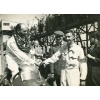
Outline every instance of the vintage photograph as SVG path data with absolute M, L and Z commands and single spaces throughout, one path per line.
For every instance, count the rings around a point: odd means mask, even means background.
M 0 86 L 100 86 L 100 31 L 100 14 L 0 14 Z

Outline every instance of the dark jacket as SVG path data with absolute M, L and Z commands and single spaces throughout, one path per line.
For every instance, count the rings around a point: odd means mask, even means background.
M 94 48 L 90 51 L 90 53 L 94 58 L 95 56 L 95 60 L 91 59 L 89 59 L 89 61 L 93 68 L 94 67 L 100 67 L 100 42 L 96 43 L 98 44 L 95 44 Z
M 50 69 L 51 73 L 55 73 L 56 75 L 60 75 L 61 73 L 62 63 L 62 59 L 60 59 L 54 64 L 50 64 Z M 50 48 L 50 57 L 55 53 L 58 51 L 61 46 L 60 46 L 56 44 Z M 63 44 L 65 43 L 64 41 Z
M 94 58 L 95 56 L 95 60 L 89 58 L 88 61 L 88 69 L 89 75 L 91 79 L 91 81 L 90 85 L 99 86 L 100 86 L 100 42 L 96 43 L 98 44 L 95 44 L 94 48 L 91 50 L 90 51 L 90 56 L 91 54 Z

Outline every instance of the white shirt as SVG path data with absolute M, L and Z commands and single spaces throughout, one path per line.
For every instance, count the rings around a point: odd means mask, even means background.
M 85 59 L 84 53 L 82 48 L 74 43 L 73 44 L 69 49 L 68 51 L 68 46 L 66 45 L 62 46 L 52 57 L 47 59 L 47 60 L 44 61 L 45 64 L 54 63 L 58 60 L 59 60 L 59 56 L 62 55 L 62 58 L 65 63 L 64 64 L 63 66 L 62 64 L 62 68 L 63 68 L 67 69 L 65 68 L 69 69 L 76 68 L 74 69 L 79 68 L 80 69 L 81 75 L 81 79 L 86 79 L 87 71 L 87 65 Z
M 9 65 L 10 61 L 10 60 L 14 60 L 19 64 L 25 63 L 29 64 L 33 64 L 36 62 L 34 60 L 30 58 L 29 54 L 26 53 L 20 50 L 17 46 L 14 36 L 13 36 L 8 40 L 7 44 L 6 55 L 7 62 Z

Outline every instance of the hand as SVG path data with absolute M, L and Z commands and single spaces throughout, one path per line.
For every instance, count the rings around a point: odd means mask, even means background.
M 54 79 L 54 74 L 50 73 L 49 75 L 48 73 L 48 77 Z
M 46 60 L 46 58 L 43 58 L 43 60 Z
M 30 58 L 29 61 L 26 61 L 32 65 L 33 65 L 37 62 L 36 61 Z
M 85 80 L 83 81 L 84 80 L 80 81 L 80 85 L 83 86 L 85 86 L 86 85 L 86 81 Z
M 43 65 L 44 69 L 46 66 L 46 64 L 44 62 Z
M 39 63 L 35 63 L 35 65 L 39 67 L 40 64 Z
M 42 57 L 44 55 L 35 53 L 33 54 L 38 57 Z
M 39 65 L 39 66 L 43 66 L 45 69 L 46 65 L 44 62 L 43 63 L 42 61 Z M 37 65 L 38 65 L 38 64 L 37 63 Z
M 88 59 L 89 58 L 94 59 L 96 58 L 94 57 L 89 54 L 87 54 Z

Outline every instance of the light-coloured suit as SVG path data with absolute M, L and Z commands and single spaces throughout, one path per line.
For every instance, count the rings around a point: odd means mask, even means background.
M 15 39 L 13 35 L 7 42 L 6 55 L 6 60 L 8 68 L 11 70 L 12 74 L 12 76 L 13 76 L 19 72 L 19 68 L 23 69 L 21 70 L 25 70 L 30 71 L 28 70 L 34 71 L 34 67 L 30 66 L 36 62 L 34 60 L 30 58 L 30 55 L 20 50 L 17 45 Z
M 87 75 L 87 66 L 84 55 L 83 49 L 79 46 L 74 43 L 73 44 L 69 49 L 67 45 L 68 44 L 66 44 L 59 49 L 52 57 L 47 59 L 47 60 L 44 61 L 45 64 L 54 63 L 59 60 L 59 57 L 62 56 L 63 61 L 61 73 L 61 85 L 64 86 L 79 86 L 80 84 L 80 79 L 83 80 L 85 80 Z

